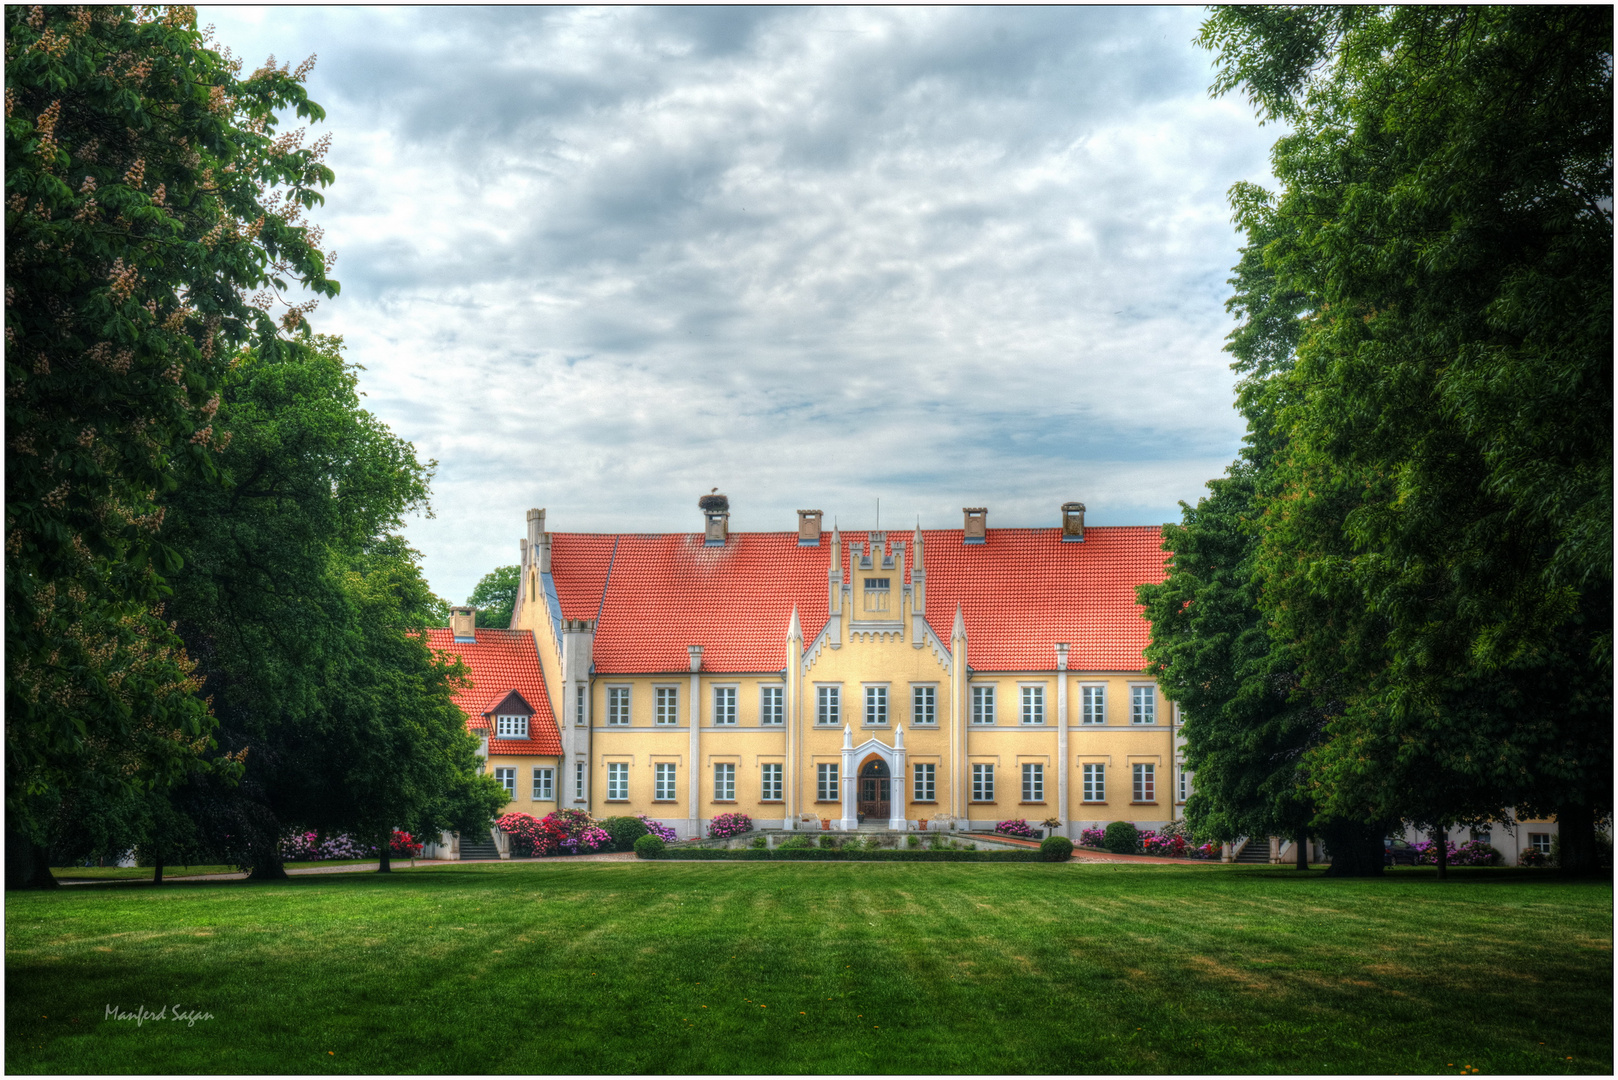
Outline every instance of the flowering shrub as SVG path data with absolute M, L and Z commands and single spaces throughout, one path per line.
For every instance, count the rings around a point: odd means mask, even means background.
M 1222 851 L 1222 845 L 1214 842 L 1208 842 L 1201 845 L 1186 848 L 1186 857 L 1200 859 L 1217 859 L 1221 857 Z
M 713 838 L 726 838 L 743 834 L 752 830 L 753 826 L 750 818 L 746 814 L 738 813 L 725 813 L 717 816 L 710 821 L 709 836 Z
M 282 860 L 287 862 L 302 861 L 313 861 L 319 858 L 318 850 L 319 846 L 318 834 L 312 830 L 281 838 L 278 847 Z
M 413 858 L 418 857 L 422 852 L 424 845 L 416 840 L 407 832 L 400 830 L 394 830 L 390 842 L 390 854 L 394 856 Z
M 999 822 L 995 827 L 995 831 L 1008 835 L 1031 839 L 1035 838 L 1035 830 L 1029 826 L 1025 819 L 1013 819 Z
M 657 837 L 666 843 L 674 842 L 677 838 L 677 834 L 674 828 L 651 819 L 644 815 L 636 815 L 647 829 L 649 834 Z M 807 817 L 812 818 L 812 814 Z
M 1165 857 L 1181 858 L 1186 856 L 1188 845 L 1185 837 L 1177 832 L 1171 833 L 1166 829 L 1162 831 L 1142 830 L 1139 834 L 1141 849 L 1144 854 Z
M 328 838 L 322 842 L 319 849 L 318 858 L 324 860 L 374 858 L 380 853 L 374 845 L 357 840 L 345 834 Z
M 496 827 L 509 836 L 512 854 L 522 857 L 554 855 L 558 852 L 561 838 L 564 834 L 561 829 L 524 813 L 513 812 L 501 816 L 495 823 Z
M 378 853 L 375 847 L 342 834 L 321 841 L 317 832 L 307 831 L 283 837 L 278 845 L 283 861 L 292 862 L 355 859 L 375 857 Z
M 1081 830 L 1079 842 L 1080 846 L 1100 849 L 1104 847 L 1104 829 L 1097 827 L 1091 827 Z
M 1544 867 L 1549 866 L 1553 863 L 1549 854 L 1532 848 L 1526 848 L 1520 852 L 1518 865 L 1528 867 Z
M 593 824 L 586 827 L 575 836 L 569 836 L 562 839 L 559 844 L 563 851 L 569 854 L 578 854 L 606 849 L 610 850 L 614 848 L 615 844 L 611 835 L 599 826 Z

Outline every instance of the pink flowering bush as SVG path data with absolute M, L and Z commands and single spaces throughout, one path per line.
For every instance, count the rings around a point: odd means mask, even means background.
M 321 861 L 372 858 L 378 854 L 376 846 L 353 839 L 344 833 L 321 840 L 316 831 L 306 831 L 292 834 L 281 839 L 278 845 L 283 861 L 290 862 Z
M 496 827 L 509 836 L 512 854 L 523 857 L 555 855 L 560 849 L 560 841 L 564 833 L 560 827 L 554 827 L 528 814 L 513 812 L 501 816 L 495 822 Z
M 748 815 L 740 813 L 727 813 L 718 815 L 710 821 L 709 836 L 713 838 L 727 838 L 743 834 L 752 830 L 753 826 L 751 820 Z
M 1081 830 L 1079 842 L 1080 846 L 1098 849 L 1104 849 L 1104 830 L 1099 827 L 1091 827 Z
M 314 861 L 318 859 L 319 842 L 318 833 L 311 831 L 292 834 L 280 839 L 278 847 L 282 860 L 288 862 L 303 861 Z
M 1457 866 L 1490 866 L 1503 864 L 1503 855 L 1491 845 L 1478 841 L 1470 841 L 1458 847 L 1446 839 L 1447 864 Z M 1432 840 L 1424 840 L 1411 845 L 1416 852 L 1416 865 L 1437 865 L 1437 847 Z
M 667 843 L 674 842 L 677 838 L 677 834 L 674 828 L 653 820 L 643 814 L 636 817 L 645 825 L 650 835 L 655 836 Z
M 1035 830 L 1027 824 L 1026 819 L 1012 819 L 997 823 L 994 831 L 1007 835 L 1030 839 L 1035 838 Z
M 1151 830 L 1141 830 L 1140 835 L 1141 850 L 1144 854 L 1176 858 L 1185 857 L 1188 845 L 1183 835 L 1176 833 L 1161 833 Z

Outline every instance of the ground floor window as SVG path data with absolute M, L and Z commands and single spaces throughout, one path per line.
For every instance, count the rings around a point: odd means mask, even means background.
M 716 763 L 714 767 L 714 799 L 720 801 L 735 801 L 735 765 L 731 763 Z
M 575 800 L 585 800 L 586 784 L 586 762 L 576 762 L 575 771 Z
M 1024 802 L 1043 802 L 1043 765 L 1036 763 L 1025 763 L 1022 767 L 1022 798 Z
M 1091 763 L 1082 765 L 1083 791 L 1083 802 L 1106 802 L 1105 781 L 1105 765 L 1101 763 Z
M 672 763 L 657 763 L 654 767 L 654 798 L 658 800 L 669 801 L 676 799 L 676 765 Z
M 535 767 L 533 771 L 532 797 L 534 800 L 549 801 L 554 800 L 553 775 L 553 770 L 549 768 L 541 768 Z
M 783 766 L 778 763 L 767 763 L 762 765 L 761 798 L 767 801 L 778 801 L 783 799 Z
M 822 801 L 837 801 L 839 797 L 838 783 L 839 777 L 839 766 L 835 763 L 824 763 L 817 766 L 817 800 Z
M 1134 786 L 1134 802 L 1155 802 L 1155 764 L 1137 764 L 1133 766 Z
M 928 763 L 919 763 L 914 765 L 914 801 L 931 802 L 936 801 L 935 789 L 936 765 Z
M 972 764 L 972 800 L 978 802 L 994 801 L 994 766 L 990 764 Z
M 1529 846 L 1535 851 L 1549 856 L 1551 849 L 1551 835 L 1546 833 L 1528 833 Z
M 515 782 L 516 769 L 512 767 L 499 767 L 494 770 L 495 779 L 505 787 L 509 799 L 515 799 Z
M 607 800 L 628 800 L 628 779 L 629 765 L 625 763 L 608 763 Z

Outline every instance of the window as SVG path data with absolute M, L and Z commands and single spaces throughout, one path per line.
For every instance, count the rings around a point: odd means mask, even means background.
M 716 763 L 714 767 L 714 800 L 719 801 L 735 801 L 735 765 L 731 763 Z
M 817 765 L 817 801 L 838 801 L 840 797 L 838 787 L 839 764 L 834 763 L 825 763 Z
M 575 771 L 575 799 L 582 802 L 586 796 L 586 762 L 576 762 Z
M 576 686 L 576 725 L 582 725 L 586 724 L 587 704 L 587 687 L 583 684 Z
M 783 797 L 783 765 L 778 763 L 766 763 L 761 766 L 762 773 L 761 782 L 761 800 L 766 801 L 781 801 Z
M 1132 722 L 1136 724 L 1155 724 L 1155 686 L 1132 686 L 1131 690 L 1132 700 Z
M 528 737 L 529 716 L 521 716 L 503 715 L 497 716 L 496 729 L 497 737 L 524 738 Z
M 1182 768 L 1179 774 L 1178 782 L 1179 788 L 1179 801 L 1183 803 L 1187 800 L 1191 791 L 1191 787 L 1190 774 Z
M 1082 686 L 1081 691 L 1081 724 L 1105 724 L 1105 686 Z
M 554 797 L 554 771 L 550 768 L 533 768 L 532 800 L 552 801 Z
M 760 703 L 760 724 L 766 726 L 784 724 L 784 688 L 779 686 L 762 686 L 761 690 Z
M 1492 831 L 1490 827 L 1472 830 L 1472 839 L 1478 843 L 1487 844 L 1492 844 Z
M 1082 785 L 1083 789 L 1082 798 L 1084 802 L 1106 802 L 1105 777 L 1105 765 L 1101 763 L 1087 763 L 1082 765 Z
M 505 787 L 509 799 L 515 799 L 516 771 L 514 767 L 501 767 L 494 770 L 496 780 Z
M 654 799 L 660 801 L 672 801 L 676 799 L 676 765 L 672 763 L 657 763 L 654 767 Z
M 630 724 L 630 689 L 626 687 L 612 687 L 607 689 L 607 722 L 609 726 L 626 726 Z
M 840 686 L 817 686 L 817 725 L 837 725 L 840 721 Z
M 888 688 L 884 686 L 866 686 L 865 691 L 865 724 L 870 725 L 886 725 L 888 721 Z
M 713 725 L 736 725 L 737 715 L 736 703 L 737 699 L 737 689 L 733 687 L 715 687 L 713 701 Z
M 889 610 L 890 586 L 890 578 L 865 578 L 864 610 L 868 612 L 885 612 Z
M 1026 725 L 1044 724 L 1044 709 L 1043 686 L 1022 686 L 1021 690 L 1022 708 L 1022 723 Z
M 1155 801 L 1155 766 L 1151 764 L 1144 764 L 1138 763 L 1133 766 L 1133 775 L 1134 781 L 1133 798 L 1136 803 L 1149 803 Z
M 1549 855 L 1551 851 L 1551 836 L 1547 833 L 1529 833 L 1528 838 L 1531 849 L 1542 854 Z
M 627 763 L 609 763 L 607 767 L 608 771 L 607 784 L 607 800 L 612 801 L 628 800 L 628 775 L 629 767 Z
M 995 698 L 994 685 L 974 685 L 972 689 L 972 723 L 977 724 L 993 724 L 995 720 L 994 712 Z
M 656 724 L 663 725 L 673 725 L 678 723 L 677 706 L 677 687 L 656 687 L 654 698 L 654 719 Z
M 914 800 L 920 802 L 932 802 L 936 800 L 935 792 L 936 766 L 932 764 L 916 763 L 914 767 Z
M 990 764 L 972 764 L 972 801 L 978 802 L 994 801 L 994 766 Z
M 912 725 L 923 724 L 927 725 L 936 724 L 936 691 L 934 686 L 914 686 L 913 691 L 913 702 Z
M 1043 802 L 1043 764 L 1037 763 L 1023 763 L 1022 768 L 1022 802 Z

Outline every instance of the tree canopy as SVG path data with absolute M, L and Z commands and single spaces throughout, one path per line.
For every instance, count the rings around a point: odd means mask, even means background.
M 476 626 L 502 629 L 510 627 L 515 607 L 520 575 L 519 568 L 515 565 L 499 567 L 482 577 L 465 603 L 469 606 L 475 606 L 477 610 Z

